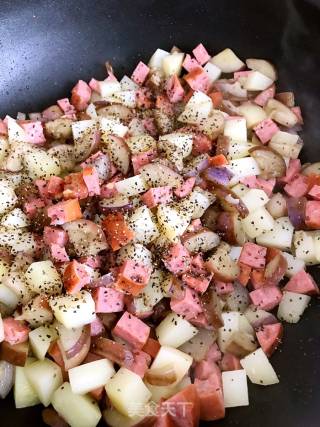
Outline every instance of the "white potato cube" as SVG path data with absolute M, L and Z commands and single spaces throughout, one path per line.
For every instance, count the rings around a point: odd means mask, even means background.
M 70 383 L 66 382 L 54 392 L 51 403 L 53 407 L 71 427 L 96 427 L 101 417 L 101 412 L 99 408 L 98 403 L 88 396 L 75 394 L 71 391 Z
M 281 320 L 283 320 L 289 323 L 297 323 L 300 319 L 304 311 L 307 307 L 310 301 L 311 297 L 307 295 L 286 291 L 283 293 L 283 297 L 279 305 L 278 310 L 277 317 Z
M 121 89 L 123 91 L 132 90 L 134 91 L 139 89 L 139 85 L 137 84 L 130 78 L 126 75 L 124 75 L 120 81 Z
M 8 309 L 13 310 L 15 309 L 18 304 L 19 300 L 19 297 L 16 292 L 9 287 L 5 285 L 0 283 L 0 303 L 4 304 Z
M 157 218 L 159 223 L 159 227 L 162 233 L 171 241 L 176 241 L 178 236 L 181 236 L 187 228 L 190 222 L 191 218 L 190 219 L 186 217 L 179 214 L 176 209 L 168 205 L 159 205 L 157 211 Z
M 256 161 L 251 157 L 245 157 L 243 158 L 235 159 L 230 161 L 228 165 L 226 166 L 234 175 L 230 181 L 229 185 L 232 186 L 236 184 L 243 178 L 254 175 L 260 175 L 260 169 Z
M 175 384 L 179 383 L 184 377 L 188 372 L 192 364 L 193 360 L 191 356 L 180 350 L 167 346 L 161 346 L 161 347 L 154 360 L 150 368 L 151 369 L 155 369 L 159 370 L 168 366 L 168 365 L 172 366 L 176 374 L 177 378 Z
M 0 344 L 3 340 L 4 341 L 5 336 L 4 333 L 4 329 L 2 317 L 0 312 Z
M 303 260 L 306 265 L 318 264 L 317 255 L 314 237 L 314 232 L 308 232 L 300 230 L 294 232 L 293 239 L 293 244 L 295 251 L 295 256 L 299 259 Z
M 151 150 L 156 150 L 157 148 L 156 140 L 151 136 L 147 134 L 143 134 L 145 135 L 130 136 L 132 137 L 126 139 L 126 143 L 130 150 L 133 155 L 142 153 Z
M 163 59 L 168 56 L 170 55 L 170 53 L 164 50 L 158 48 L 151 57 L 148 63 L 148 66 L 152 69 L 157 69 L 162 70 Z
M 118 118 L 106 117 L 100 117 L 100 129 L 102 133 L 102 138 L 103 142 L 106 139 L 107 135 L 111 135 L 109 134 L 115 135 L 119 137 L 124 137 L 128 131 L 128 127 L 122 124 Z
M 61 172 L 60 162 L 55 156 L 50 154 L 43 150 L 33 148 L 31 152 L 25 153 L 23 158 L 24 164 L 28 172 L 28 175 L 33 179 L 48 179 L 52 176 L 59 176 Z
M 115 187 L 118 192 L 126 196 L 131 197 L 147 191 L 149 187 L 141 175 L 136 175 L 120 181 L 119 181 L 115 183 Z
M 241 197 L 242 202 L 244 203 L 250 213 L 261 207 L 265 206 L 269 200 L 268 196 L 267 195 L 263 190 L 257 189 L 249 189 L 246 193 L 246 194 Z
M 224 406 L 227 408 L 231 407 L 248 406 L 249 404 L 248 390 L 246 373 L 244 369 L 240 370 L 228 371 L 222 372 L 222 380 L 224 400 Z
M 277 375 L 267 357 L 261 348 L 259 348 L 244 358 L 240 360 L 240 363 L 252 383 L 261 385 L 265 386 L 275 384 L 279 382 Z
M 57 364 L 52 361 L 48 359 L 43 359 L 45 360 L 37 361 L 25 367 L 25 373 L 31 385 L 37 394 L 41 402 L 44 406 L 48 406 L 50 404 L 52 396 L 54 392 L 63 382 L 61 368 Z
M 1 215 L 13 209 L 18 200 L 13 188 L 8 181 L 2 180 L 1 180 L 0 184 L 1 188 L 0 193 L 0 215 Z M 3 225 L 5 224 L 0 224 Z
M 162 62 L 162 68 L 166 77 L 168 77 L 174 75 L 180 75 L 185 54 L 181 52 L 175 52 L 170 54 L 163 57 Z
M 222 51 L 217 54 L 218 55 L 213 56 L 210 62 L 217 66 L 224 73 L 230 73 L 241 70 L 245 65 L 243 61 L 240 60 L 230 48 L 227 48 Z
M 128 221 L 128 225 L 135 234 L 134 237 L 134 241 L 138 243 L 147 244 L 151 242 L 159 236 L 159 231 L 153 219 L 153 216 L 150 210 L 145 206 L 137 207 L 130 217 Z
M 203 68 L 206 73 L 207 73 L 210 84 L 214 83 L 221 75 L 221 69 L 217 66 L 214 64 L 210 62 L 208 62 Z
M 148 267 L 153 267 L 153 263 L 152 254 L 147 248 L 140 244 L 131 242 L 120 249 L 117 253 L 117 264 L 119 265 L 123 263 L 126 259 L 132 260 L 136 262 L 141 263 Z
M 27 283 L 29 287 L 33 292 L 39 293 L 45 293 L 49 295 L 55 295 L 61 293 L 62 287 L 62 281 L 60 276 L 52 261 L 48 260 L 46 261 L 40 261 L 32 263 L 27 270 L 25 274 L 25 278 Z
M 249 129 L 252 128 L 262 121 L 267 118 L 267 115 L 263 108 L 253 103 L 249 102 L 248 103 L 244 103 L 238 107 L 238 109 L 239 113 L 245 117 L 247 126 Z
M 139 415 L 139 405 L 146 405 L 152 395 L 143 382 L 140 376 L 127 369 L 122 367 L 108 382 L 105 388 L 108 396 L 113 406 L 122 414 L 130 418 Z
M 252 212 L 246 217 L 242 221 L 242 225 L 243 229 L 248 236 L 253 239 L 272 229 L 274 225 L 274 219 L 267 210 L 263 207 L 262 207 Z
M 300 271 L 304 269 L 305 269 L 305 262 L 302 260 L 293 256 L 293 255 L 286 252 L 281 253 L 285 258 L 287 262 L 287 269 L 285 275 L 290 278 Z
M 32 358 L 28 358 L 26 362 L 26 367 L 15 366 L 14 389 L 14 396 L 15 406 L 17 409 L 29 407 L 37 405 L 40 403 L 38 396 L 34 389 L 31 385 L 26 375 L 25 371 L 27 366 L 36 361 L 36 359 Z
M 16 208 L 4 215 L 1 219 L 1 225 L 9 229 L 17 229 L 26 227 L 30 225 L 30 224 L 29 220 L 24 212 L 19 208 Z
M 246 80 L 244 85 L 245 89 L 249 90 L 250 91 L 262 91 L 266 89 L 272 85 L 273 84 L 273 80 L 258 71 L 251 71 Z
M 271 230 L 263 233 L 257 237 L 257 243 L 264 246 L 277 248 L 281 250 L 290 250 L 294 231 L 294 229 L 288 217 L 282 217 L 275 220 Z
M 244 315 L 239 312 L 232 311 L 228 312 L 222 312 L 222 318 L 225 325 L 218 329 L 218 344 L 221 351 L 225 352 L 232 341 L 234 335 L 240 332 L 253 336 L 254 335 L 254 331 L 252 327 Z
M 198 124 L 202 121 L 208 117 L 212 110 L 213 106 L 211 98 L 202 92 L 198 91 L 195 91 L 190 99 L 186 105 L 184 111 L 180 115 L 178 119 L 180 122 L 192 124 Z
M 56 332 L 55 328 L 48 326 L 40 326 L 29 333 L 29 341 L 33 354 L 40 360 L 44 360 L 51 343 L 58 338 L 57 332 Z
M 193 138 L 192 134 L 185 133 L 179 132 L 163 135 L 159 137 L 159 149 L 166 151 L 166 148 L 169 144 L 173 149 L 181 151 L 183 158 L 187 157 L 191 154 L 193 143 Z
M 95 304 L 93 299 L 91 295 L 88 291 L 83 290 L 73 295 L 68 295 L 60 296 L 53 298 L 49 300 L 49 304 L 54 314 L 55 318 L 67 328 L 67 329 L 80 327 L 90 323 L 95 320 Z
M 247 141 L 247 128 L 246 121 L 245 117 L 231 117 L 226 120 L 225 119 L 224 132 L 224 136 L 231 138 L 232 140 L 239 141 Z
M 199 332 L 197 329 L 181 316 L 175 313 L 171 312 L 162 321 L 156 328 L 156 335 L 161 345 L 169 346 L 175 348 L 179 347 L 183 344 L 188 341 Z
M 83 364 L 79 366 L 73 368 L 68 371 L 70 384 L 73 393 L 78 394 L 85 394 L 95 389 L 106 385 L 110 378 L 115 374 L 115 370 L 112 362 L 107 359 L 102 359 Z

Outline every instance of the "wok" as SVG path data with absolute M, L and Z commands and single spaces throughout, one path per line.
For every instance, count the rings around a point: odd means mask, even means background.
M 92 76 L 101 79 L 105 77 L 104 60 L 111 60 L 119 77 L 125 71 L 130 72 L 141 58 L 147 60 L 158 46 L 169 50 L 174 43 L 182 49 L 192 49 L 201 40 L 212 54 L 229 46 L 241 57 L 260 57 L 270 59 L 276 64 L 280 74 L 280 90 L 293 90 L 297 96 L 297 104 L 302 106 L 306 123 L 303 135 L 305 146 L 302 156 L 304 161 L 320 161 L 320 76 L 320 0 L 268 0 L 264 1 L 242 0 L 173 0 L 69 0 L 65 1 L 45 0 L 2 0 L 0 10 L 0 118 L 7 113 L 14 115 L 19 111 L 25 112 L 38 111 L 67 95 L 74 84 L 80 78 L 87 80 Z M 320 386 L 320 304 L 316 300 L 298 324 L 285 327 L 284 344 L 271 360 L 280 378 L 280 384 L 265 388 L 249 384 L 251 406 L 228 410 L 226 419 L 215 423 L 203 423 L 203 425 L 250 427 L 279 427 L 285 425 L 292 427 L 314 427 L 319 425 Z M 11 397 L 0 402 L 1 426 L 42 426 L 40 407 L 16 410 Z M 315 268 L 313 273 L 320 282 L 319 270 Z

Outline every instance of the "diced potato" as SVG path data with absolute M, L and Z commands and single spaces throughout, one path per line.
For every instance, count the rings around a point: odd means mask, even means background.
M 193 138 L 192 134 L 185 133 L 179 132 L 174 132 L 174 133 L 163 135 L 159 137 L 159 149 L 166 151 L 166 148 L 169 144 L 173 149 L 181 151 L 183 158 L 187 157 L 191 154 L 193 142 Z
M 136 175 L 115 183 L 115 187 L 119 193 L 120 193 L 126 196 L 131 197 L 147 191 L 149 187 L 141 175 Z
M 244 103 L 238 107 L 238 112 L 245 117 L 247 126 L 249 129 L 252 128 L 262 121 L 267 118 L 267 115 L 263 109 L 259 106 L 253 103 L 247 102 L 248 103 Z
M 126 75 L 124 75 L 120 81 L 121 89 L 122 91 L 129 90 L 137 90 L 139 89 L 139 85 L 137 84 L 130 78 Z
M 31 385 L 26 375 L 26 367 L 15 366 L 14 392 L 14 396 L 15 406 L 17 409 L 29 407 L 37 405 L 40 403 L 38 396 L 34 389 Z M 26 366 L 30 365 L 37 360 L 33 358 L 28 358 L 26 362 Z
M 271 231 L 274 226 L 274 220 L 267 210 L 263 207 L 261 207 L 252 212 L 246 217 L 242 221 L 243 229 L 247 235 L 251 238 L 255 238 L 261 235 L 266 232 Z
M 278 310 L 277 317 L 281 320 L 283 320 L 289 323 L 297 323 L 300 319 L 304 311 L 307 307 L 309 303 L 311 298 L 310 296 L 296 293 L 287 291 L 283 292 L 283 297 L 279 305 Z
M 108 140 L 107 136 L 111 134 L 120 137 L 124 137 L 128 131 L 128 127 L 122 124 L 121 123 L 119 119 L 110 117 L 100 117 L 100 129 L 102 133 L 102 141 L 106 143 Z
M 52 397 L 52 404 L 55 409 L 71 427 L 96 427 L 101 417 L 101 412 L 97 403 L 93 399 L 86 395 L 79 395 L 72 393 L 72 391 L 69 383 L 65 381 L 54 393 Z
M 222 242 L 215 251 L 213 255 L 208 258 L 206 264 L 208 270 L 214 273 L 217 279 L 227 282 L 234 281 L 238 277 L 239 273 L 239 267 L 237 263 L 230 258 L 228 251 Z
M 162 66 L 165 76 L 168 77 L 175 74 L 179 76 L 180 75 L 185 54 L 181 52 L 175 52 L 168 55 L 167 55 L 163 58 L 162 62 Z
M 29 219 L 27 217 L 23 211 L 19 208 L 16 208 L 4 215 L 1 219 L 1 225 L 7 228 L 12 229 L 17 229 L 26 227 L 30 225 Z
M 0 215 L 1 215 L 13 209 L 16 204 L 18 200 L 13 188 L 8 181 L 4 180 L 1 180 L 0 185 L 1 185 L 0 200 Z M 3 225 L 5 224 L 0 224 Z
M 128 221 L 128 225 L 135 234 L 134 237 L 134 241 L 138 243 L 147 244 L 151 242 L 159 236 L 159 231 L 153 219 L 153 216 L 150 210 L 145 206 L 137 207 L 130 217 Z
M 137 154 L 151 150 L 156 150 L 157 148 L 156 140 L 151 136 L 147 134 L 144 135 L 132 136 L 131 137 L 126 139 L 126 143 L 130 150 L 133 155 Z
M 102 359 L 83 364 L 79 366 L 73 368 L 68 371 L 70 384 L 73 393 L 78 394 L 84 394 L 95 389 L 106 385 L 110 378 L 115 374 L 115 370 L 112 362 L 107 359 Z
M 152 272 L 148 283 L 139 296 L 134 298 L 134 302 L 135 310 L 139 313 L 148 312 L 164 297 L 164 293 L 162 289 L 162 285 L 164 278 L 164 272 L 161 270 L 156 268 Z
M 8 275 L 4 279 L 3 284 L 13 292 L 14 292 L 19 301 L 23 304 L 27 304 L 31 300 L 34 295 L 34 292 L 30 290 L 27 284 L 23 273 L 12 271 L 10 271 Z M 12 298 L 12 295 L 9 295 L 5 288 L 3 290 L 6 298 Z
M 290 278 L 300 271 L 304 269 L 305 269 L 305 263 L 302 259 L 297 258 L 290 254 L 286 252 L 281 253 L 285 258 L 287 262 L 287 269 L 285 275 Z
M 113 427 L 132 427 L 136 426 L 143 421 L 145 417 L 152 414 L 152 408 L 150 408 L 148 404 L 141 406 L 139 411 L 139 415 L 132 418 L 127 417 L 123 415 L 114 408 L 110 408 L 106 409 L 103 413 L 103 417 L 108 426 Z M 145 413 L 143 412 L 145 408 Z
M 54 327 L 48 326 L 40 326 L 29 333 L 29 340 L 33 354 L 40 360 L 44 360 L 51 343 L 58 338 L 57 332 Z
M 214 55 L 210 61 L 210 62 L 220 68 L 223 73 L 230 73 L 241 70 L 245 65 L 235 54 L 230 48 L 226 48 L 215 56 Z
M 315 245 L 314 236 L 314 232 L 308 232 L 300 230 L 294 232 L 293 239 L 293 244 L 295 252 L 295 256 L 299 259 L 303 260 L 307 266 L 308 265 L 316 264 L 318 263 Z
M 300 138 L 298 134 L 292 134 L 288 132 L 278 131 L 274 135 L 269 143 L 269 147 L 273 149 L 277 152 L 284 157 L 292 158 L 293 159 L 297 159 L 301 150 L 303 146 L 302 140 Z
M 10 310 L 14 310 L 18 304 L 19 300 L 19 297 L 16 292 L 9 287 L 1 283 L 0 284 L 0 303 L 4 305 Z
M 179 347 L 183 344 L 188 341 L 198 333 L 197 329 L 181 316 L 175 313 L 171 312 L 162 321 L 156 328 L 156 334 L 159 341 L 161 345 L 168 346 L 175 348 Z
M 168 366 L 172 366 L 176 374 L 177 379 L 173 386 L 178 384 L 184 377 L 188 372 L 192 364 L 193 360 L 191 356 L 180 350 L 170 347 L 166 346 L 162 346 L 156 356 L 150 368 L 152 371 L 153 369 L 160 370 Z
M 28 172 L 29 176 L 34 179 L 48 179 L 52 176 L 59 176 L 61 172 L 60 164 L 57 158 L 45 151 L 40 149 L 33 148 L 30 152 L 26 153 L 23 158 L 24 164 Z
M 226 166 L 234 175 L 230 181 L 229 185 L 232 186 L 238 183 L 241 178 L 243 178 L 254 175 L 260 175 L 260 169 L 256 161 L 251 157 L 245 157 L 243 158 L 231 160 L 227 166 Z
M 182 235 L 190 223 L 190 219 L 183 216 L 178 213 L 176 209 L 168 205 L 159 205 L 157 211 L 157 217 L 159 224 L 160 231 L 171 241 L 176 241 L 178 236 Z
M 29 287 L 33 292 L 39 293 L 45 293 L 49 295 L 55 295 L 61 293 L 62 287 L 62 281 L 60 276 L 52 261 L 48 260 L 46 261 L 40 261 L 32 263 L 29 267 L 25 274 L 25 278 L 27 283 Z
M 199 362 L 205 358 L 209 348 L 217 339 L 217 333 L 214 331 L 200 328 L 198 332 L 193 338 L 182 345 L 179 349 L 183 352 L 191 356 L 195 360 L 193 361 Z
M 228 137 L 233 140 L 236 141 L 247 141 L 247 131 L 246 118 L 244 117 L 231 117 L 225 121 L 224 128 L 224 136 Z
M 275 67 L 270 62 L 263 59 L 250 58 L 246 60 L 246 63 L 248 68 L 253 70 L 258 71 L 268 77 L 273 81 L 277 80 L 277 75 Z
M 257 243 L 264 246 L 277 248 L 281 250 L 290 250 L 293 236 L 294 229 L 288 217 L 283 217 L 275 220 L 271 230 L 263 233 L 257 237 Z
M 269 200 L 268 196 L 267 195 L 263 190 L 257 189 L 249 189 L 246 193 L 246 194 L 241 197 L 242 202 L 244 203 L 250 213 L 261 207 L 265 206 Z
M 131 242 L 125 246 L 120 249 L 117 253 L 117 264 L 122 264 L 126 259 L 132 260 L 136 262 L 142 263 L 148 267 L 153 267 L 153 263 L 152 254 L 148 249 L 141 244 Z
M 248 76 L 246 79 L 244 86 L 248 91 L 262 91 L 266 89 L 272 85 L 273 81 L 273 80 L 258 71 L 252 71 Z
M 19 125 L 18 124 L 16 120 L 9 116 L 7 116 L 8 137 L 10 144 L 13 142 L 25 142 L 26 138 L 26 135 L 24 129 Z
M 95 319 L 95 304 L 93 299 L 91 295 L 88 291 L 83 290 L 73 295 L 68 295 L 60 296 L 53 298 L 49 300 L 49 304 L 57 320 L 63 324 L 67 329 L 80 327 L 90 323 Z
M 238 370 L 228 371 L 222 372 L 222 380 L 224 399 L 224 405 L 226 408 L 233 407 L 245 406 L 249 405 L 248 389 L 247 382 L 247 378 L 245 370 Z
M 246 334 L 251 337 L 251 341 L 253 339 L 254 331 L 252 327 L 246 318 L 243 314 L 238 312 L 231 311 L 222 313 L 222 318 L 225 325 L 218 329 L 218 344 L 221 351 L 226 352 L 229 346 L 234 340 L 235 334 L 242 333 Z
M 180 115 L 178 119 L 180 122 L 192 124 L 198 124 L 203 120 L 207 118 L 212 110 L 213 106 L 211 98 L 202 92 L 195 91 L 190 99 L 186 105 L 184 111 Z
M 0 315 L 0 344 L 3 340 L 4 341 L 5 336 L 4 333 L 4 329 L 2 317 L 1 312 Z
M 239 183 L 232 187 L 231 189 L 235 195 L 241 198 L 249 191 L 249 188 L 243 184 Z
M 204 190 L 197 186 L 193 188 L 193 190 L 189 196 L 189 201 L 193 204 L 193 208 L 192 219 L 196 219 L 201 218 L 204 213 L 207 209 L 215 200 L 215 196 L 211 193 L 208 191 Z
M 130 418 L 139 415 L 139 408 L 147 403 L 152 395 L 143 382 L 140 376 L 127 369 L 122 367 L 108 382 L 105 388 L 108 396 L 113 406 L 122 414 Z
M 210 83 L 211 84 L 215 82 L 221 75 L 221 69 L 215 65 L 211 62 L 208 62 L 203 68 L 206 72 L 208 76 Z
M 252 383 L 266 386 L 278 383 L 279 380 L 272 366 L 267 357 L 261 348 L 260 348 L 255 351 L 244 358 L 240 360 L 240 363 Z
M 157 69 L 162 70 L 163 59 L 166 57 L 170 55 L 170 53 L 164 50 L 158 48 L 151 57 L 149 61 L 148 66 L 152 69 Z
M 50 404 L 52 396 L 54 392 L 63 382 L 61 368 L 57 364 L 52 361 L 48 359 L 43 359 L 45 360 L 37 361 L 25 367 L 25 374 L 31 385 L 37 394 L 41 402 L 44 406 L 48 406 Z

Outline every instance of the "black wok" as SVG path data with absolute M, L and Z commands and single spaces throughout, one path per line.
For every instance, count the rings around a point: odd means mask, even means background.
M 7 113 L 14 115 L 19 111 L 25 112 L 38 111 L 67 95 L 75 82 L 80 78 L 87 80 L 92 76 L 102 79 L 105 75 L 103 64 L 107 59 L 112 62 L 118 75 L 131 70 L 140 58 L 147 60 L 157 47 L 168 49 L 174 44 L 183 49 L 191 49 L 200 41 L 204 43 L 211 53 L 230 46 L 242 57 L 260 57 L 271 59 L 276 65 L 280 73 L 280 89 L 294 91 L 303 110 L 305 119 L 303 161 L 320 161 L 320 1 L 316 0 L 259 0 L 207 0 L 64 0 L 1 0 L 0 8 L 0 118 Z M 280 378 L 280 384 L 265 388 L 249 384 L 251 406 L 227 411 L 226 420 L 204 425 L 252 427 L 302 427 L 319 427 L 320 387 L 320 304 L 316 300 L 298 325 L 286 326 L 283 346 L 271 359 Z M 12 397 L 0 402 L 0 426 L 42 426 L 40 407 L 15 410 Z M 319 270 L 315 268 L 313 272 L 320 282 Z

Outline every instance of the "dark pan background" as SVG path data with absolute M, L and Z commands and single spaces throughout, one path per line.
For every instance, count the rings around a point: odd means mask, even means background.
M 297 104 L 302 106 L 305 119 L 303 161 L 320 161 L 320 0 L 279 0 L 255 1 L 225 0 L 215 1 L 177 0 L 173 1 L 159 0 L 68 0 L 62 1 L 38 0 L 12 1 L 2 0 L 0 6 L 0 118 L 7 113 L 14 115 L 19 111 L 25 112 L 38 111 L 67 95 L 78 79 L 88 80 L 93 76 L 102 79 L 105 75 L 103 64 L 106 59 L 113 63 L 117 75 L 132 71 L 136 63 L 141 59 L 146 61 L 158 46 L 168 50 L 174 44 L 188 51 L 202 41 L 212 54 L 226 47 L 231 47 L 242 57 L 260 57 L 273 60 L 280 73 L 279 89 L 292 90 L 296 93 Z M 320 387 L 320 304 L 316 300 L 298 325 L 286 326 L 283 345 L 271 360 L 280 378 L 280 384 L 266 388 L 249 384 L 251 406 L 228 410 L 226 420 L 202 425 L 250 427 L 302 427 L 319 427 Z M 0 402 L 0 426 L 43 426 L 39 407 L 22 410 L 14 410 L 13 398 Z M 313 270 L 316 279 L 320 279 L 319 271 L 316 266 Z

